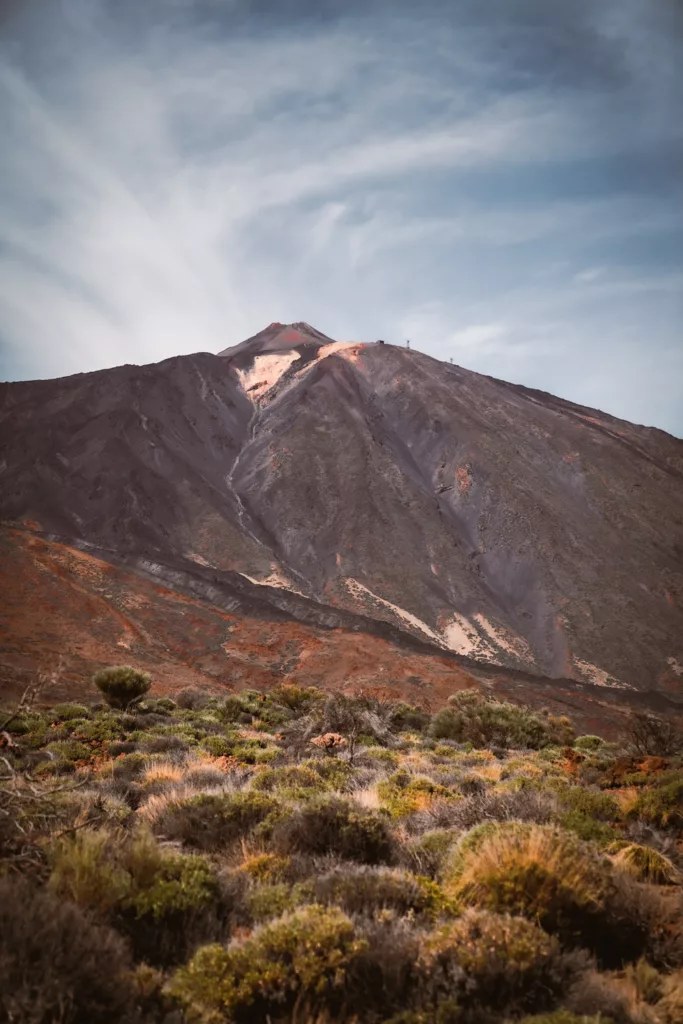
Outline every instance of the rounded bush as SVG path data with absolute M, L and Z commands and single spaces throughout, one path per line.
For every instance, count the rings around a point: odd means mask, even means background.
M 648 931 L 647 911 L 632 882 L 614 870 L 610 862 L 568 832 L 543 826 L 520 826 L 492 833 L 484 843 L 464 852 L 462 871 L 454 887 L 454 894 L 465 902 L 488 910 L 522 915 L 536 921 L 547 931 L 558 936 L 568 945 L 584 945 L 593 950 L 607 966 L 638 958 L 644 948 Z
M 150 834 L 143 832 L 124 842 L 118 841 L 106 830 L 80 832 L 59 841 L 51 850 L 52 870 L 50 886 L 53 891 L 71 900 L 79 906 L 98 915 L 127 936 L 137 959 L 156 964 L 169 964 L 183 959 L 195 941 L 212 939 L 223 932 L 231 907 L 212 868 L 202 857 L 171 854 L 161 849 Z
M 110 929 L 93 923 L 83 911 L 72 903 L 62 901 L 49 891 L 35 889 L 23 879 L 12 876 L 0 878 L 0 1019 L 25 1024 L 44 1024 L 55 1021 L 65 1024 L 118 1024 L 132 1014 L 134 1003 L 128 973 L 130 964 L 123 940 Z
M 218 850 L 243 837 L 278 809 L 277 801 L 265 794 L 256 792 L 241 792 L 232 794 L 202 794 L 181 802 L 170 804 L 157 820 L 157 828 L 167 838 L 179 841 L 200 850 Z
M 564 954 L 557 939 L 547 934 L 535 924 L 522 918 L 471 910 L 460 919 L 442 927 L 424 939 L 420 956 L 420 964 L 427 1004 L 437 1005 L 444 998 L 455 998 L 460 1005 L 500 1012 L 512 1016 L 528 1010 L 551 1009 L 578 971 L 578 959 Z
M 428 878 L 402 871 L 383 867 L 353 866 L 349 865 L 337 868 L 313 879 L 313 896 L 316 902 L 323 904 L 334 904 L 353 915 L 373 915 L 389 908 L 402 916 L 410 914 L 434 919 L 439 916 L 453 913 L 456 908 L 437 883 Z
M 113 666 L 98 671 L 93 677 L 93 683 L 101 692 L 105 701 L 112 707 L 124 710 L 139 700 L 149 691 L 151 684 L 151 675 L 129 666 Z
M 472 743 L 478 749 L 492 746 L 540 749 L 556 742 L 567 742 L 572 738 L 568 722 L 541 718 L 529 709 L 510 703 L 499 701 L 474 689 L 467 689 L 451 696 L 446 707 L 437 712 L 432 721 L 431 730 L 433 738 Z
M 313 800 L 277 823 L 274 829 L 272 839 L 273 846 L 278 852 L 288 855 L 299 853 L 313 855 L 335 854 L 340 858 L 370 864 L 392 863 L 396 856 L 395 843 L 387 823 L 382 819 L 360 809 L 346 801 L 332 798 Z
M 231 1021 L 237 1024 L 247 1024 L 273 1016 L 279 1020 L 296 1005 L 304 1004 L 309 1014 L 333 1009 L 343 1003 L 345 972 L 366 945 L 355 937 L 353 924 L 341 910 L 311 905 L 262 928 L 245 941 L 233 943 L 226 948 L 219 945 L 206 946 L 198 951 L 187 966 L 176 972 L 170 987 L 173 994 L 185 1008 L 189 1020 Z

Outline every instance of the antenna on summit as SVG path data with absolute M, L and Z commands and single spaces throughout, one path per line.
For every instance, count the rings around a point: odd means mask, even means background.
M 410 340 L 407 339 L 406 342 L 406 348 L 409 349 L 410 349 Z

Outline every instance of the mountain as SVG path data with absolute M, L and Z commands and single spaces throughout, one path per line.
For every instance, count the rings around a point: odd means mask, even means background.
M 638 426 L 528 388 L 503 382 L 395 345 L 335 341 L 304 323 L 274 325 L 220 354 L 203 353 L 46 381 L 8 383 L 0 386 L 0 427 L 5 560 L 42 584 L 52 571 L 96 600 L 86 562 L 116 571 L 134 633 L 136 588 L 155 586 L 178 601 L 224 614 L 337 636 L 345 632 L 377 645 L 377 673 L 389 646 L 398 658 L 427 658 L 506 686 L 517 678 L 553 694 L 552 679 L 613 699 L 646 692 L 676 701 L 683 681 L 683 442 L 659 430 Z M 41 602 L 33 601 L 34 627 L 25 625 L 37 583 L 3 612 L 6 631 L 25 638 L 4 665 L 6 680 L 25 670 L 29 650 L 40 652 Z M 197 637 L 184 669 L 227 682 L 222 664 Z M 61 614 L 57 592 L 48 599 L 55 624 Z M 165 644 L 163 615 L 153 640 Z M 59 647 L 57 625 L 44 651 Z M 82 658 L 83 672 L 96 659 Z

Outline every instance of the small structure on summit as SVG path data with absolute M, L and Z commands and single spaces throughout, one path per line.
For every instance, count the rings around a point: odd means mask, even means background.
M 382 339 L 378 339 L 378 344 L 383 345 L 385 344 L 385 341 Z

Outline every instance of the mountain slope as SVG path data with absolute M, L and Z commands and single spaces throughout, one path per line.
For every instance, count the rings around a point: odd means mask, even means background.
M 0 394 L 3 482 L 0 512 L 10 522 L 28 520 L 69 543 L 93 544 L 101 555 L 132 566 L 142 558 L 172 569 L 177 583 L 193 562 L 207 573 L 238 572 L 261 584 L 265 602 L 281 602 L 294 590 L 321 607 L 336 607 L 387 623 L 432 645 L 482 663 L 611 686 L 679 693 L 683 664 L 683 443 L 671 436 L 392 346 L 337 342 L 303 324 L 276 325 L 219 355 L 202 353 L 141 367 L 128 366 L 58 380 L 5 384 Z

